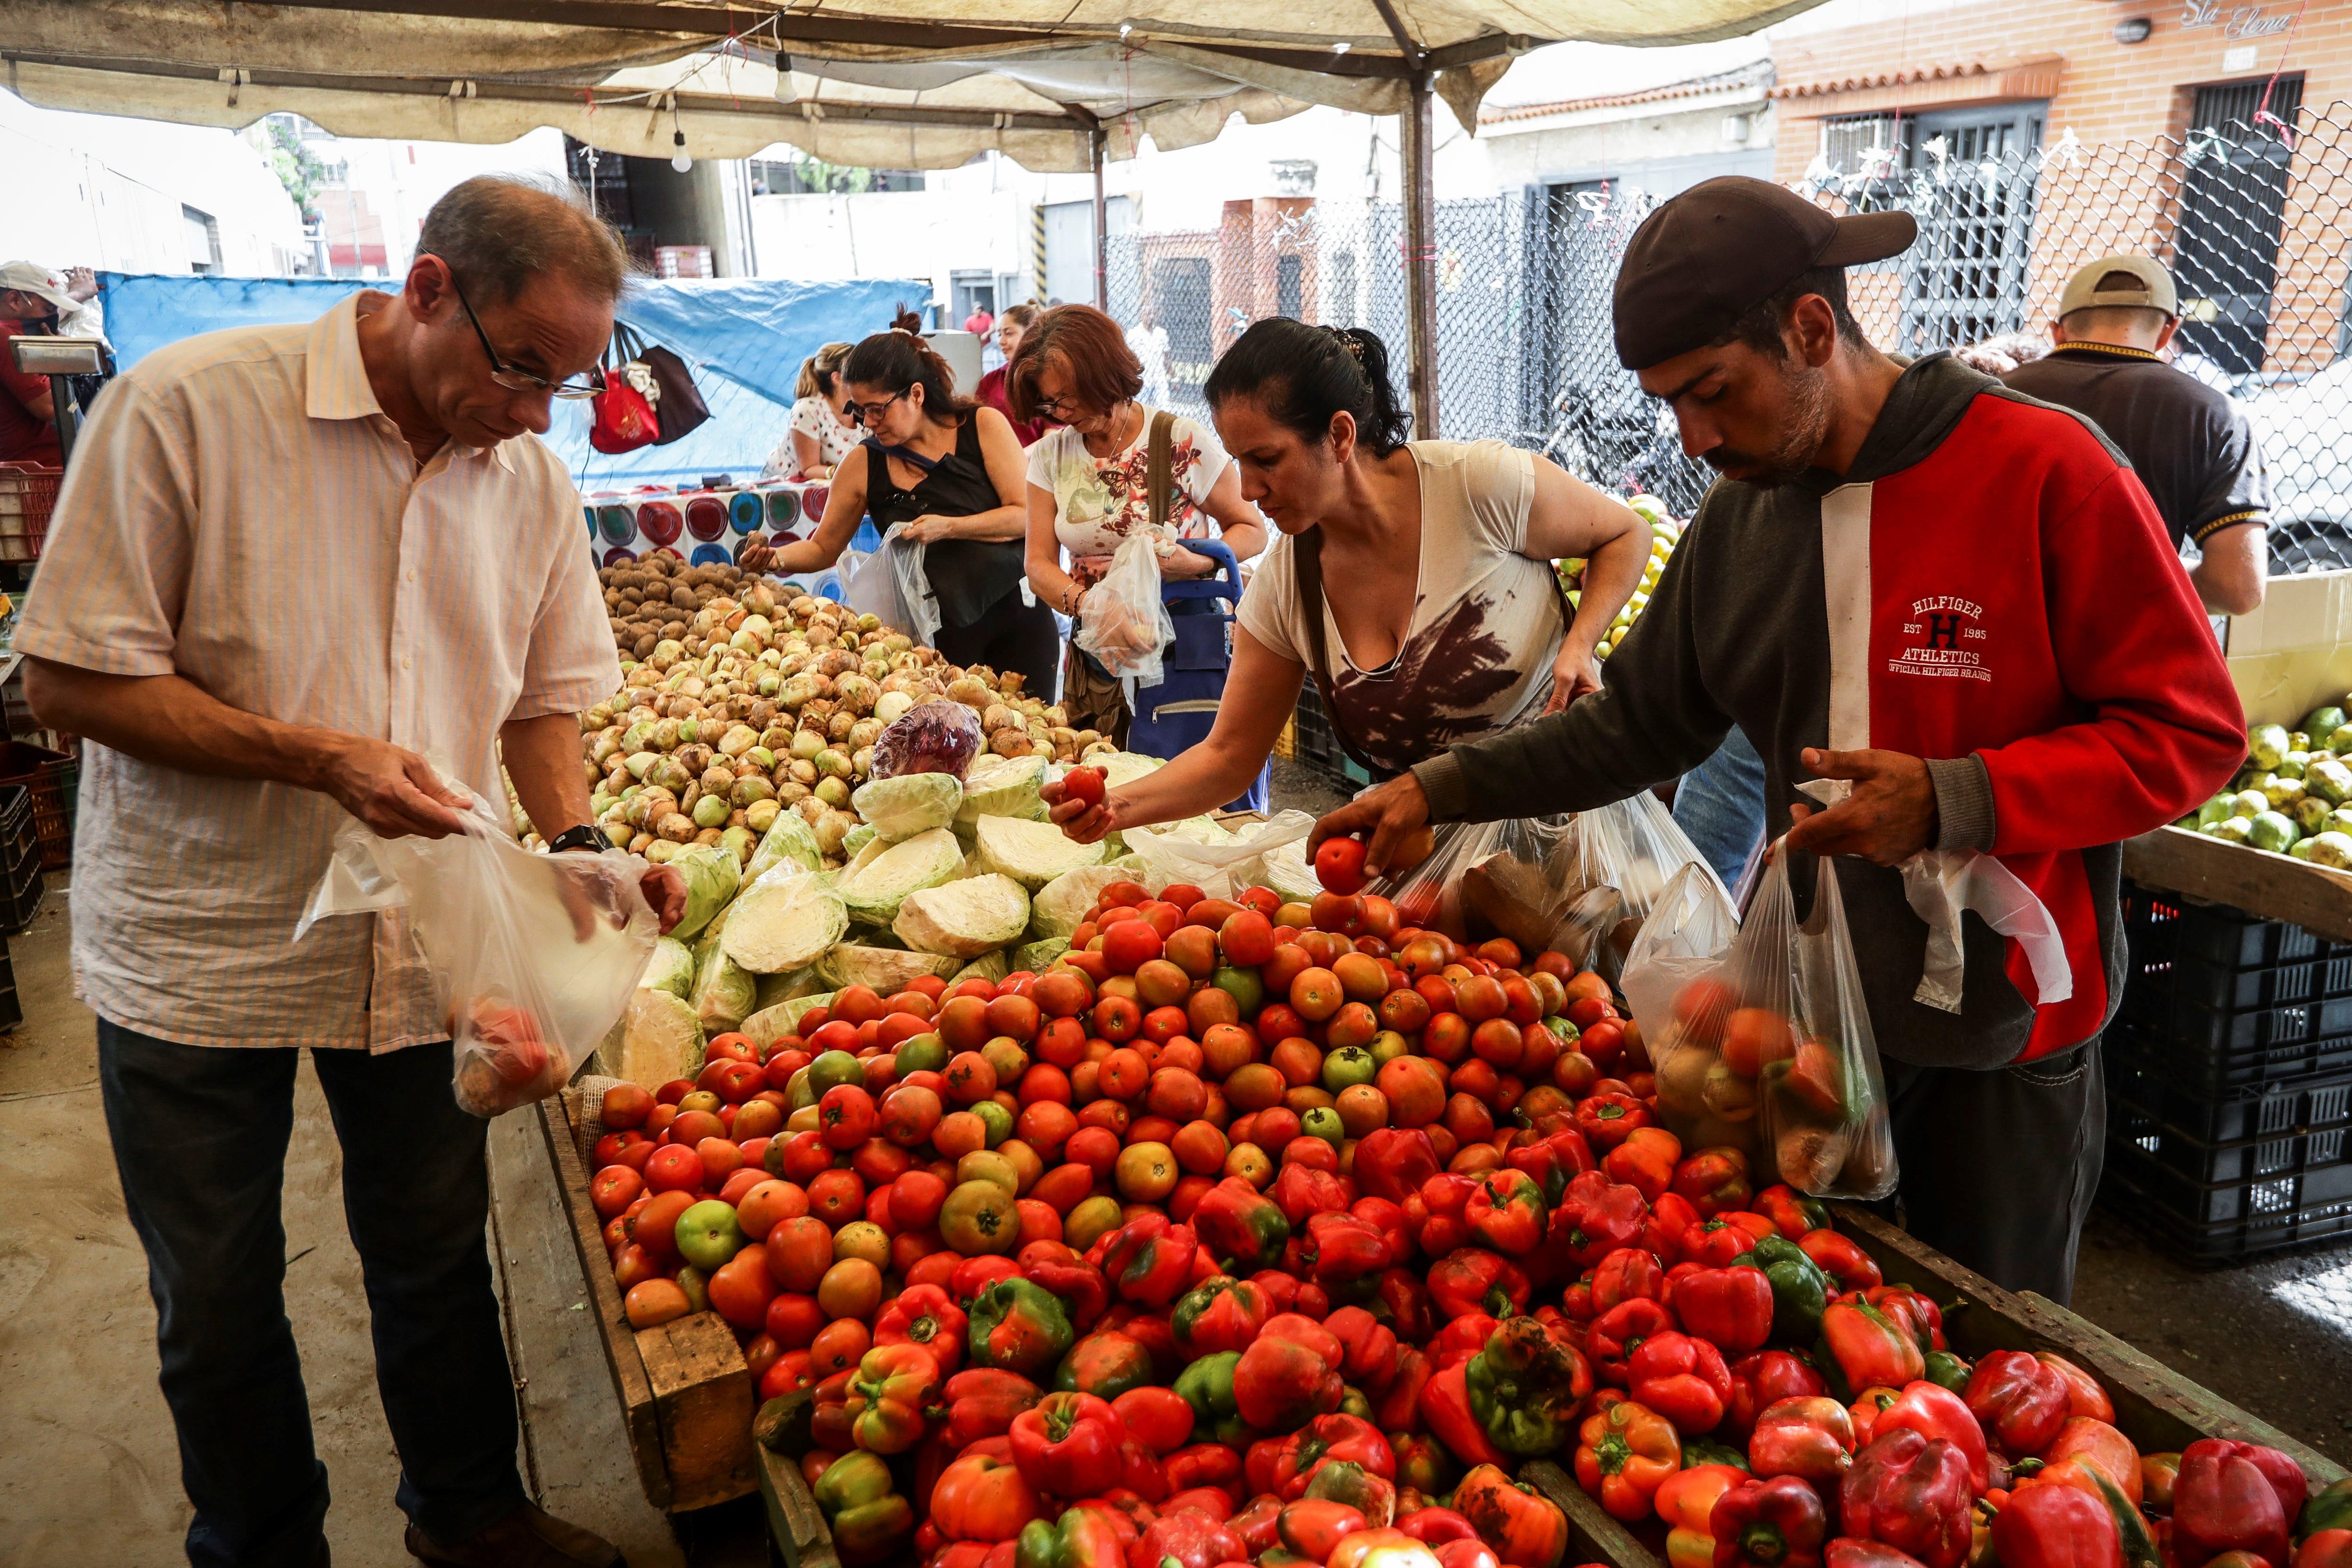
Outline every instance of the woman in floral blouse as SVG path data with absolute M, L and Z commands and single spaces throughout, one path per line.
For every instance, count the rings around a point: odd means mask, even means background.
M 1015 418 L 1049 420 L 1049 428 L 1028 450 L 1027 578 L 1040 600 L 1073 617 L 1126 537 L 1150 528 L 1148 434 L 1154 411 L 1139 403 L 1142 370 L 1116 321 L 1093 307 L 1068 304 L 1046 310 L 1024 337 L 1006 374 L 1006 388 Z M 1254 558 L 1266 542 L 1263 519 L 1242 497 L 1239 474 L 1212 428 L 1178 416 L 1171 431 L 1170 479 L 1164 536 L 1154 544 L 1164 578 L 1193 578 L 1213 574 L 1217 563 L 1181 544 L 1184 539 L 1221 538 L 1238 561 Z M 1066 652 L 1063 702 L 1074 728 L 1092 728 L 1123 745 L 1129 718 L 1119 684 L 1075 645 Z

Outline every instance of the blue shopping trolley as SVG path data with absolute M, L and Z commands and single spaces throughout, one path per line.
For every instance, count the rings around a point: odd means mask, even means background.
M 1207 578 L 1163 583 L 1163 599 L 1171 610 L 1175 639 L 1163 652 L 1163 683 L 1135 689 L 1128 744 L 1131 752 L 1171 759 L 1209 737 L 1231 668 L 1229 627 L 1243 588 L 1238 565 L 1228 546 L 1218 541 L 1189 539 L 1181 542 L 1187 547 L 1219 563 L 1219 573 Z M 1227 809 L 1267 811 L 1270 763 Z

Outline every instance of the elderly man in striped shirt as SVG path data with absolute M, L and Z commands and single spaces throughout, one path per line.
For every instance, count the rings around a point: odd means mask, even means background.
M 327 921 L 295 943 L 292 931 L 348 813 L 385 836 L 448 834 L 467 795 L 501 798 L 501 761 L 526 810 L 557 851 L 599 848 L 580 762 L 577 713 L 614 689 L 620 676 L 571 482 L 541 434 L 554 396 L 586 394 L 628 267 L 612 230 L 557 189 L 483 177 L 457 185 L 430 211 L 400 293 L 357 292 L 311 324 L 211 332 L 152 353 L 110 387 L 75 453 L 16 647 L 27 656 L 26 697 L 42 722 L 87 738 L 72 911 L 77 984 L 97 1015 L 103 1101 L 129 1215 L 149 1256 L 164 1389 L 194 1512 L 185 1548 L 196 1565 L 325 1564 L 328 1492 L 282 1293 L 285 1242 L 278 1207 L 299 1050 L 309 1047 L 342 1150 L 345 1213 L 364 1268 L 382 1400 L 400 1457 L 407 1550 L 433 1564 L 617 1564 L 613 1546 L 528 1504 L 517 1470 L 513 1388 L 486 1247 L 486 1125 L 454 1103 L 448 1037 L 420 957 L 394 916 Z M 683 883 L 656 867 L 645 888 L 667 928 L 683 909 Z

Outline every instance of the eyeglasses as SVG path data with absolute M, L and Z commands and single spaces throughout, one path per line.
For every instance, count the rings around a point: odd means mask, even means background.
M 450 282 L 491 366 L 492 379 L 496 384 L 509 390 L 527 393 L 547 393 L 557 398 L 576 399 L 593 397 L 604 388 L 602 371 L 593 371 L 580 378 L 555 383 L 507 364 L 496 352 L 452 270 Z
M 907 390 L 902 391 L 881 402 L 869 404 L 850 403 L 848 409 L 851 424 L 861 426 L 872 424 L 881 419 L 892 405 L 907 396 Z
M 1064 424 L 1073 423 L 1073 416 L 1083 411 L 1081 405 L 1059 397 L 1039 397 L 1034 401 L 1038 411 L 1045 416 Z

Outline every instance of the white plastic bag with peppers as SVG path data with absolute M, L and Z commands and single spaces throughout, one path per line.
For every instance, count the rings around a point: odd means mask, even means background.
M 653 953 L 659 922 L 639 889 L 646 862 L 623 851 L 542 856 L 524 848 L 480 800 L 459 816 L 463 830 L 441 838 L 381 838 L 354 817 L 337 830 L 332 858 L 295 933 L 297 941 L 315 920 L 355 913 L 404 912 L 425 959 L 454 1046 L 453 1093 L 461 1109 L 486 1119 L 560 1091 L 583 1057 L 620 1017 Z
M 1813 1196 L 1876 1199 L 1895 1190 L 1896 1171 L 1884 1080 L 1833 867 L 1827 858 L 1815 858 L 1813 904 L 1804 921 L 1798 920 L 1785 843 L 1773 845 L 1745 919 L 1723 960 L 1678 985 L 1657 1033 L 1643 1022 L 1654 1061 L 1661 1120 L 1691 1147 L 1730 1146 L 1748 1152 L 1759 1185 L 1780 1181 Z

